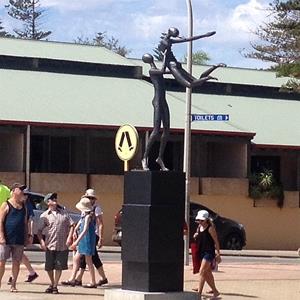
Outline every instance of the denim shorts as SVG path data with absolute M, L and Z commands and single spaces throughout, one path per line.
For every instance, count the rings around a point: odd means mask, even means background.
M 203 259 L 210 262 L 213 262 L 215 258 L 215 253 L 207 252 L 202 253 L 200 254 L 200 258 L 201 260 Z
M 1 244 L 0 247 L 0 260 L 2 261 L 6 261 L 11 255 L 12 259 L 12 260 L 16 261 L 21 262 L 23 254 L 24 246 L 22 245 L 11 245 Z

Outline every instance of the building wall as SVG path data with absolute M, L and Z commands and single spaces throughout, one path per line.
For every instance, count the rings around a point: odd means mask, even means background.
M 112 245 L 111 237 L 114 227 L 114 216 L 118 210 L 122 207 L 123 200 L 123 176 L 103 175 L 92 175 L 88 176 L 84 174 L 65 174 L 43 173 L 31 173 L 31 191 L 38 192 L 45 194 L 51 192 L 57 192 L 58 194 L 59 202 L 66 206 L 70 210 L 79 213 L 75 206 L 76 204 L 84 193 L 86 189 L 90 187 L 95 189 L 98 199 L 98 201 L 102 208 L 104 215 L 103 214 L 104 224 L 104 239 L 106 245 Z
M 285 250 L 297 250 L 300 246 L 300 237 L 299 233 L 300 223 L 299 192 L 285 192 L 285 198 L 284 205 L 281 209 L 277 207 L 276 201 L 268 199 L 261 199 L 255 201 L 247 196 L 248 185 L 244 179 L 234 179 L 229 185 L 226 178 L 201 178 L 200 182 L 204 180 L 202 194 L 199 196 L 198 187 L 199 178 L 193 178 L 191 186 L 191 201 L 203 204 L 221 215 L 232 219 L 241 223 L 245 226 L 247 238 L 247 242 L 246 249 Z
M 221 215 L 235 220 L 243 224 L 245 227 L 247 238 L 247 242 L 246 249 L 285 250 L 297 250 L 300 246 L 300 237 L 299 233 L 300 223 L 300 208 L 294 208 L 284 207 L 280 209 L 277 207 L 273 200 L 268 200 L 271 202 L 265 201 L 263 207 L 253 207 L 253 200 L 247 197 L 239 196 L 241 197 L 214 195 L 216 196 L 199 195 L 198 197 L 194 197 L 193 200 L 199 202 L 217 212 Z M 299 200 L 299 193 L 298 195 L 298 202 Z
M 247 249 L 268 249 L 295 250 L 300 247 L 300 237 L 299 233 L 300 223 L 299 192 L 285 192 L 285 203 L 282 209 L 278 208 L 275 201 L 266 199 L 258 200 L 255 202 L 247 196 L 248 192 L 248 183 L 247 179 L 229 178 L 191 178 L 191 200 L 194 202 L 199 202 L 217 212 L 221 215 L 235 220 L 243 224 L 246 228 L 247 240 Z M 105 245 L 116 245 L 111 241 L 111 237 L 114 226 L 114 216 L 118 210 L 122 207 L 123 201 L 123 176 L 97 175 L 68 174 L 31 173 L 31 190 L 37 192 L 45 193 L 57 191 L 59 196 L 59 201 L 70 209 L 76 211 L 75 205 L 84 192 L 88 185 L 96 190 L 99 200 L 104 212 L 104 233 Z M 0 173 L 0 177 L 4 183 L 11 184 L 16 181 L 24 182 L 24 173 Z
M 24 151 L 23 153 L 24 145 L 24 135 L 20 133 L 15 133 L 1 133 L 0 138 L 1 143 L 0 148 L 0 156 L 1 158 L 0 171 L 7 171 L 14 172 L 23 171 L 24 159 Z
M 209 143 L 207 151 L 208 151 L 208 168 L 209 168 L 208 172 L 209 176 L 216 177 L 222 177 L 245 178 L 247 175 L 247 144 L 229 143 Z
M 25 173 L 23 172 L 0 172 L 0 180 L 1 180 L 3 184 L 7 185 L 9 187 L 14 183 L 16 182 L 23 183 L 25 182 Z

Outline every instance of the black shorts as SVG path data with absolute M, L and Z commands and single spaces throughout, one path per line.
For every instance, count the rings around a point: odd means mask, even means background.
M 68 268 L 68 256 L 69 252 L 68 250 L 60 251 L 47 250 L 46 253 L 45 271 L 60 270 L 67 270 Z

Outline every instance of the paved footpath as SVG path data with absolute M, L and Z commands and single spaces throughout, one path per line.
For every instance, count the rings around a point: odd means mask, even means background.
M 221 293 L 221 299 L 240 300 L 262 299 L 265 300 L 283 300 L 287 299 L 300 300 L 300 265 L 263 264 L 229 263 L 220 263 L 218 272 L 214 273 L 216 284 Z M 121 262 L 105 262 L 104 266 L 109 280 L 109 285 L 101 288 L 93 289 L 88 289 L 80 287 L 59 287 L 60 294 L 56 295 L 43 293 L 48 285 L 48 278 L 41 263 L 34 266 L 38 270 L 39 276 L 33 283 L 24 283 L 26 276 L 26 271 L 21 267 L 18 286 L 19 293 L 10 293 L 9 287 L 6 283 L 10 273 L 10 264 L 7 265 L 8 269 L 3 277 L 2 287 L 0 290 L 0 297 L 4 300 L 22 299 L 27 300 L 43 299 L 72 300 L 81 300 L 104 299 L 104 295 L 105 289 L 117 288 L 121 287 Z M 185 266 L 185 279 L 184 290 L 190 291 L 197 286 L 198 279 L 198 275 L 193 275 L 191 271 L 191 266 Z M 71 270 L 63 272 L 62 280 L 68 279 Z M 213 299 L 207 293 L 202 299 Z M 84 278 L 86 284 L 88 280 L 88 273 Z M 204 290 L 207 291 L 207 285 Z

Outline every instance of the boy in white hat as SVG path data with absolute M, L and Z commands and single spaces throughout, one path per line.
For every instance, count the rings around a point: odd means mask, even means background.
M 94 189 L 87 189 L 85 193 L 82 197 L 88 198 L 90 201 L 94 209 L 94 213 L 96 218 L 96 246 L 101 248 L 103 244 L 103 213 L 101 207 L 95 203 L 97 199 L 97 197 Z M 106 275 L 104 271 L 103 264 L 99 257 L 97 250 L 95 246 L 95 251 L 93 257 L 92 255 L 92 260 L 94 265 L 98 272 L 101 278 L 97 285 L 101 286 L 108 283 Z M 69 278 L 71 279 L 62 282 L 63 285 L 72 285 L 70 286 L 82 285 L 82 280 L 86 267 L 85 255 L 80 257 L 79 265 L 80 271 L 76 279 Z
M 76 208 L 81 211 L 82 215 L 80 220 L 75 227 L 75 231 L 79 230 L 79 234 L 77 238 L 70 247 L 72 250 L 76 250 L 78 246 L 77 251 L 73 259 L 73 271 L 71 277 L 69 281 L 70 285 L 74 285 L 75 279 L 76 274 L 79 267 L 80 257 L 84 256 L 89 269 L 90 274 L 91 278 L 91 282 L 83 287 L 90 288 L 95 288 L 97 287 L 95 279 L 95 272 L 92 260 L 92 256 L 94 255 L 96 246 L 96 235 L 95 230 L 96 224 L 96 220 L 93 207 L 89 198 L 84 197 L 76 204 Z

